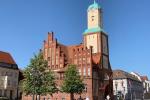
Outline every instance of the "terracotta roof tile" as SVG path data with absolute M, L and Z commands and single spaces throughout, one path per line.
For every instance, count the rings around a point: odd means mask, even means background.
M 4 63 L 13 64 L 17 64 L 15 62 L 10 54 L 6 52 L 0 51 L 0 62 Z
M 141 76 L 142 81 L 143 81 L 147 80 L 148 82 L 148 77 L 146 76 Z
M 114 70 L 113 73 L 113 79 L 131 79 L 136 81 L 140 81 L 137 77 L 129 73 L 122 70 Z

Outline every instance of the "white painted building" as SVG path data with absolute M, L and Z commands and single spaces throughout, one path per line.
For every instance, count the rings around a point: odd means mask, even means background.
M 10 100 L 14 100 L 17 99 L 18 95 L 18 84 L 19 74 L 19 70 L 17 65 L 14 61 L 10 54 L 5 52 L 0 51 L 0 97 L 6 97 Z
M 141 79 L 143 83 L 144 93 L 150 93 L 150 81 L 149 81 L 147 76 L 141 76 Z
M 117 97 L 124 98 L 124 100 L 134 100 L 139 99 L 141 100 L 143 97 L 143 89 L 142 82 L 138 79 L 139 78 L 127 72 L 120 70 L 114 70 L 113 73 L 113 91 L 115 96 Z
M 149 93 L 150 91 L 150 81 L 149 81 L 147 76 L 142 76 L 137 73 L 133 72 L 131 72 L 131 74 L 137 77 L 143 84 L 144 93 Z

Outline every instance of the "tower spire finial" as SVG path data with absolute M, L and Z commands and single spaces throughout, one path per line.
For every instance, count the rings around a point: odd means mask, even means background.
M 94 0 L 94 4 L 97 2 Z

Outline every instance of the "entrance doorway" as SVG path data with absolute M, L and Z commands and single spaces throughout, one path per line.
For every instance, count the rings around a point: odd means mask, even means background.
M 10 90 L 10 100 L 12 100 L 12 96 L 13 92 L 14 91 Z

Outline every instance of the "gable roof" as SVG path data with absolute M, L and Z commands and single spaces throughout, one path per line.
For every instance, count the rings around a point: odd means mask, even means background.
M 10 54 L 6 52 L 0 51 L 0 62 L 3 63 L 12 64 L 16 64 L 14 60 Z
M 129 73 L 122 70 L 114 70 L 113 73 L 113 79 L 129 79 L 137 81 L 141 82 L 140 81 L 140 80 L 135 76 Z
M 148 77 L 146 76 L 141 76 L 142 81 L 143 81 L 147 80 L 148 82 Z

